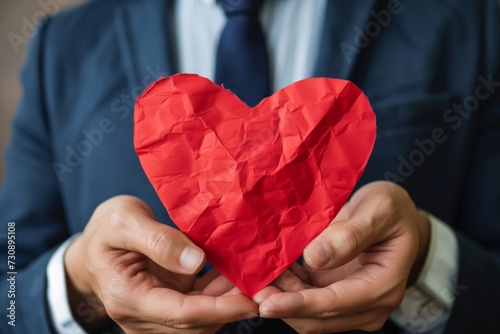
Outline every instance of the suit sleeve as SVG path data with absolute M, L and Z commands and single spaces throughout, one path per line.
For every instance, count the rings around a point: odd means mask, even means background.
M 492 94 L 482 103 L 476 118 L 476 133 L 467 180 L 463 193 L 461 206 L 462 210 L 458 216 L 459 224 L 458 228 L 459 264 L 458 278 L 455 293 L 455 302 L 445 333 L 494 333 L 500 328 L 500 319 L 498 311 L 500 296 L 500 64 L 500 18 L 498 0 L 484 1 L 483 39 L 482 63 L 479 67 L 483 81 L 482 94 L 488 91 Z
M 5 157 L 6 175 L 0 191 L 0 212 L 2 253 L 0 262 L 1 288 L 0 298 L 2 314 L 0 324 L 0 333 L 52 333 L 46 300 L 46 266 L 55 247 L 68 237 L 58 180 L 51 166 L 53 159 L 51 148 L 51 132 L 44 104 L 44 88 L 49 82 L 43 72 L 43 58 L 44 33 L 50 20 L 42 24 L 33 38 L 27 60 L 21 76 L 23 95 L 16 115 L 13 122 L 13 134 Z M 8 258 L 13 261 L 9 264 L 7 256 L 12 254 L 12 240 L 9 247 L 6 239 L 7 229 L 11 233 L 14 225 L 15 258 Z M 9 277 L 9 284 L 4 284 Z M 6 274 L 13 271 L 16 274 Z

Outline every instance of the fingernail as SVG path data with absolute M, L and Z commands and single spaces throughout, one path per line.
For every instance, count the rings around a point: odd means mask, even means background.
M 204 258 L 203 252 L 198 248 L 188 246 L 185 247 L 180 256 L 180 264 L 182 268 L 186 271 L 190 273 L 194 272 L 201 264 Z
M 322 267 L 328 263 L 332 257 L 331 247 L 324 242 L 317 242 L 310 245 L 305 249 L 304 253 L 304 257 L 307 263 L 313 267 L 318 268 Z
M 270 307 L 268 306 L 262 306 L 260 307 L 259 308 L 259 316 L 263 318 L 269 317 L 271 315 L 270 312 Z

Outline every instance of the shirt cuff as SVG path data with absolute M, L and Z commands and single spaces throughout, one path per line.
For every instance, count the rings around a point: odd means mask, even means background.
M 47 300 L 53 326 L 58 334 L 86 334 L 85 330 L 74 320 L 69 303 L 67 295 L 65 270 L 64 263 L 64 255 L 67 248 L 79 234 L 76 234 L 61 244 L 52 256 L 48 263 L 46 272 L 47 278 Z
M 458 243 L 454 232 L 449 226 L 431 214 L 427 213 L 430 223 L 431 232 L 430 237 L 430 243 L 427 257 L 422 270 L 415 285 L 407 289 L 402 303 L 391 315 L 391 320 L 410 333 L 439 333 L 443 332 L 456 296 L 455 292 L 458 272 Z

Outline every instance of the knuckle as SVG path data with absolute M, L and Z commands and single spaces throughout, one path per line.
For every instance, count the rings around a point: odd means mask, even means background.
M 351 313 L 351 308 L 346 306 L 345 303 L 339 303 L 340 298 L 337 292 L 333 289 L 329 289 L 325 291 L 325 299 L 328 298 L 328 300 L 333 301 L 327 307 L 317 311 L 319 311 L 318 319 L 326 319 L 334 317 L 342 316 L 342 315 Z
M 371 222 L 373 230 L 378 232 L 384 234 L 392 230 L 395 226 L 399 226 L 398 222 L 402 222 L 404 204 L 401 200 L 393 196 L 381 196 L 378 203 L 377 208 L 378 208 Z M 379 223 L 386 222 L 382 224 Z
M 300 333 L 309 334 L 322 334 L 327 333 L 321 328 L 305 328 L 299 331 Z
M 314 319 L 308 319 L 307 321 L 294 323 L 293 327 L 298 333 L 303 334 L 322 334 L 329 333 L 332 331 L 327 329 L 328 325 L 324 320 Z
M 150 252 L 155 255 L 160 256 L 163 254 L 170 254 L 174 252 L 176 243 L 175 240 L 175 236 L 173 232 L 168 229 L 162 227 L 158 228 L 149 234 L 147 242 L 148 247 L 150 248 Z
M 182 329 L 187 329 L 189 328 L 186 322 L 181 319 L 176 317 L 172 317 L 172 318 L 165 319 L 164 324 L 165 326 L 169 328 Z
M 385 298 L 383 303 L 378 306 L 378 311 L 372 315 L 371 319 L 364 324 L 358 329 L 368 332 L 376 332 L 380 330 L 384 325 L 391 314 L 394 310 L 400 303 L 403 300 L 404 292 L 403 295 L 398 294 L 394 294 L 387 298 Z
M 354 311 L 356 311 L 351 307 L 336 307 L 336 308 L 329 310 L 325 310 L 320 312 L 318 318 L 321 319 L 326 319 L 340 317 L 350 314 Z
M 151 212 L 151 210 L 147 204 L 143 201 L 138 198 L 132 196 L 126 195 L 120 195 L 111 198 L 101 203 L 95 210 L 98 211 L 107 213 L 111 215 L 116 212 L 128 212 L 140 210 Z

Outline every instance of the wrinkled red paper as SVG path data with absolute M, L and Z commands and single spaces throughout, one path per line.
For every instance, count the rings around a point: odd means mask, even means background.
M 270 283 L 300 257 L 306 245 L 325 229 L 346 201 L 364 169 L 373 147 L 376 133 L 374 113 L 362 91 L 349 81 L 323 78 L 312 78 L 296 82 L 265 99 L 256 107 L 250 108 L 229 91 L 205 78 L 189 74 L 180 74 L 157 80 L 137 99 L 135 111 L 135 148 L 145 172 L 175 224 L 206 252 L 207 258 L 216 269 L 247 295 L 251 297 Z

